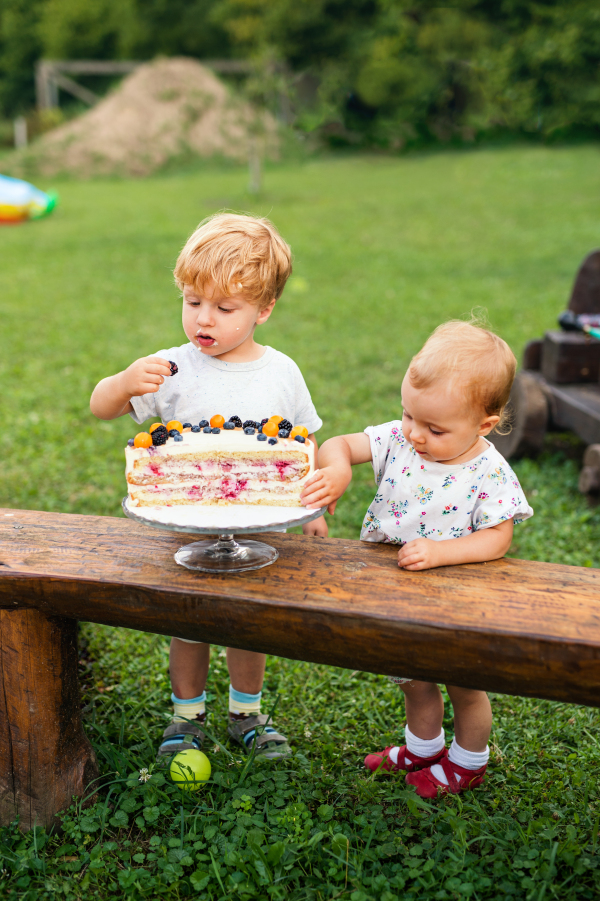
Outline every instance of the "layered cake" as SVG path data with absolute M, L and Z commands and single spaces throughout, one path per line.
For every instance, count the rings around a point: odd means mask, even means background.
M 132 506 L 208 505 L 253 504 L 275 506 L 301 506 L 300 495 L 309 476 L 314 473 L 314 447 L 304 426 L 295 426 L 278 416 L 259 422 L 244 422 L 233 416 L 227 423 L 221 415 L 195 425 L 173 421 L 165 425 L 158 423 L 130 440 L 125 450 L 129 501 Z

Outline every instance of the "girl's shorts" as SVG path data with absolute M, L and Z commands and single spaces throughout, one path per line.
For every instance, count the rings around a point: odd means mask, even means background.
M 402 677 L 388 676 L 389 681 L 398 685 L 409 683 L 413 681 L 412 679 L 404 678 Z

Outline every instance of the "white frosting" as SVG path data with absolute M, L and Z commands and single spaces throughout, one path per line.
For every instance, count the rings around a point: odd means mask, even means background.
M 183 441 L 175 442 L 174 438 L 168 438 L 166 444 L 158 447 L 143 448 L 125 447 L 126 463 L 126 475 L 132 471 L 136 461 L 154 460 L 158 463 L 162 457 L 202 452 L 222 452 L 245 453 L 259 452 L 263 454 L 275 453 L 280 454 L 292 451 L 300 451 L 308 456 L 310 474 L 314 471 L 314 444 L 307 439 L 304 443 L 291 439 L 278 438 L 276 444 L 272 445 L 268 441 L 258 441 L 256 433 L 252 435 L 245 434 L 240 428 L 233 430 L 221 430 L 219 434 L 186 431 L 182 433 Z

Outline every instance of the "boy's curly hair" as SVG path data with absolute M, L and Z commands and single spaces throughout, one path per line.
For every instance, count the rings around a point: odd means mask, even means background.
M 452 320 L 437 327 L 423 347 L 412 360 L 407 373 L 410 383 L 416 388 L 425 388 L 437 381 L 447 381 L 463 391 L 466 408 L 484 410 L 486 415 L 499 415 L 501 420 L 493 431 L 498 431 L 506 425 L 505 409 L 508 402 L 517 367 L 517 361 L 512 351 L 505 341 L 481 324 L 481 318 L 475 317 L 470 321 Z
M 187 284 L 200 294 L 211 279 L 220 291 L 226 296 L 243 291 L 247 299 L 258 306 L 259 310 L 265 309 L 273 299 L 279 298 L 292 271 L 291 249 L 268 219 L 230 213 L 218 213 L 204 220 L 189 238 L 178 257 L 174 271 L 175 280 L 181 291 Z

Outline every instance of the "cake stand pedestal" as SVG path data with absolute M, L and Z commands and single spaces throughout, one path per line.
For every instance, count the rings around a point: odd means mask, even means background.
M 201 540 L 182 546 L 174 556 L 177 563 L 189 569 L 212 573 L 238 573 L 262 568 L 275 562 L 279 555 L 275 548 L 263 542 L 246 539 L 236 540 L 234 536 L 271 531 L 279 531 L 306 524 L 322 515 L 327 508 L 309 510 L 305 508 L 234 505 L 226 507 L 207 506 L 135 507 L 130 505 L 126 496 L 121 505 L 126 516 L 142 524 L 172 531 L 194 534 L 218 536 L 217 540 Z

